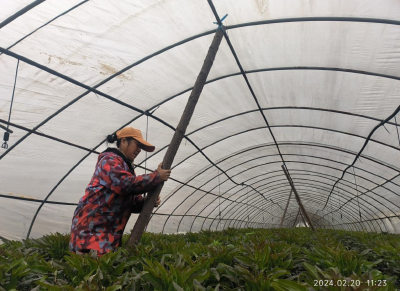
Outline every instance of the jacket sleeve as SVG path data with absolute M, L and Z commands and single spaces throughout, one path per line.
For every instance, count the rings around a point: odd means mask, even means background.
M 156 186 L 162 182 L 160 176 L 159 172 L 156 169 L 155 171 L 149 174 L 147 174 L 136 176 L 137 180 L 141 182 L 135 183 L 133 183 L 127 190 L 128 193 L 134 195 L 146 193 L 153 189 Z
M 99 171 L 100 181 L 103 186 L 110 188 L 114 193 L 119 194 L 134 194 L 144 193 L 142 191 L 150 186 L 151 188 L 161 182 L 160 176 L 158 171 L 145 175 L 136 176 L 131 173 L 125 169 L 124 164 L 125 162 L 118 156 L 109 155 L 100 160 L 100 167 Z

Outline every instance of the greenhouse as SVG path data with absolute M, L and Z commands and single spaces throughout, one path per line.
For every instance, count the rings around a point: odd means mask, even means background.
M 371 289 L 393 290 L 400 287 L 400 64 L 400 2 L 396 0 L 190 0 L 113 0 L 2 0 L 0 12 L 0 181 L 0 290 L 127 290 L 306 290 L 307 286 L 316 290 L 359 290 L 360 284 Z M 153 208 L 139 247 L 135 251 L 144 269 L 129 261 L 132 250 L 121 250 L 106 256 L 124 267 L 111 279 L 99 274 L 100 267 L 82 271 L 82 276 L 49 266 L 49 258 L 72 267 L 74 258 L 87 267 L 98 262 L 92 254 L 79 259 L 67 249 L 74 213 L 95 171 L 98 158 L 108 147 L 116 148 L 106 138 L 128 127 L 139 129 L 145 140 L 155 146 L 155 151 L 143 150 L 133 162 L 136 175 L 146 175 L 155 171 L 172 150 L 176 152 L 170 161 L 171 177 L 159 187 L 161 203 Z M 173 261 L 177 270 L 181 260 L 194 264 L 185 254 L 185 242 L 199 248 L 187 253 L 210 254 L 206 277 L 179 279 L 165 260 Z M 332 248 L 351 261 L 349 270 L 337 263 L 327 264 L 319 257 L 334 257 Z M 165 264 L 170 279 L 150 280 L 151 269 Z M 127 223 L 122 241 L 126 242 L 141 214 L 133 212 Z M 39 256 L 47 262 L 36 268 L 28 269 L 30 255 Z M 312 285 L 313 281 L 328 277 L 336 279 L 335 286 Z M 256 255 L 273 257 L 274 251 L 287 259 L 259 262 Z M 339 279 L 361 280 L 358 286 L 338 286 Z M 43 253 L 43 248 L 61 244 L 61 253 Z M 36 276 L 45 269 L 56 278 Z M 194 110 L 188 120 L 183 117 L 192 104 Z M 194 242 L 203 242 L 204 250 Z M 58 272 L 65 279 L 57 281 Z M 153 245 L 153 253 L 145 248 Z M 386 284 L 377 286 L 377 279 Z

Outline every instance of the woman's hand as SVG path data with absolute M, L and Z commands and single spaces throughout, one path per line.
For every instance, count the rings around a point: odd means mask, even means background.
M 158 207 L 160 205 L 161 201 L 160 196 L 158 196 L 157 200 L 154 207 Z M 146 201 L 148 196 L 147 195 L 144 197 L 144 201 Z
M 161 180 L 163 181 L 167 181 L 170 175 L 171 171 L 172 170 L 166 170 L 161 168 L 162 163 L 160 163 L 157 169 L 158 173 L 159 172 Z
M 161 201 L 160 197 L 159 195 L 155 204 L 155 207 L 158 207 L 160 205 Z

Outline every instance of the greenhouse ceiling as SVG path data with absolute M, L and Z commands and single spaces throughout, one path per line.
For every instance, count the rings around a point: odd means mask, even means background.
M 399 135 L 400 109 L 400 2 L 396 0 L 229 0 L 144 0 L 140 1 L 114 0 L 56 1 L 2 0 L 0 14 L 0 132 L 9 132 L 8 148 L 0 148 L 0 237 L 7 239 L 38 237 L 53 232 L 69 233 L 73 213 L 94 171 L 98 154 L 107 148 L 106 136 L 126 126 L 138 128 L 157 150 L 146 155 L 143 151 L 136 160 L 138 174 L 153 171 L 163 159 L 216 31 L 223 19 L 224 37 L 184 138 L 173 164 L 171 179 L 163 186 L 161 206 L 155 209 L 147 231 L 168 233 L 248 227 L 279 227 L 286 205 L 289 200 L 283 228 L 304 225 L 295 196 L 282 168 L 286 166 L 295 187 L 315 227 L 378 232 L 400 232 L 400 139 Z M 127 230 L 133 228 L 137 215 L 128 222 Z

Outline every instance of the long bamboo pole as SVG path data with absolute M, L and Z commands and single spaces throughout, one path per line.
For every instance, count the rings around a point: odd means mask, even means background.
M 282 227 L 285 216 L 287 212 L 287 211 L 290 201 L 293 190 L 291 189 L 290 193 L 285 209 L 281 220 L 280 227 L 281 229 Z
M 304 224 L 305 227 L 308 227 L 308 225 L 307 225 L 303 215 L 301 211 L 300 214 L 300 215 Z
M 170 169 L 181 142 L 183 138 L 203 88 L 213 63 L 223 36 L 223 28 L 219 27 L 216 32 L 200 72 L 198 76 L 178 125 L 163 160 L 162 165 L 162 169 Z M 148 224 L 150 220 L 154 205 L 162 189 L 164 183 L 161 183 L 148 193 L 148 197 L 139 216 L 128 241 L 127 246 L 137 245 L 139 243 L 145 228 Z
M 308 223 L 312 230 L 315 231 L 314 225 L 313 225 L 309 216 L 301 201 L 300 197 L 297 192 L 294 186 L 293 182 L 288 173 L 287 170 L 283 164 L 282 167 L 282 168 L 288 180 L 295 195 L 300 208 Z
M 293 229 L 295 227 L 298 219 L 298 217 L 300 213 L 300 208 L 299 206 L 298 212 L 295 219 L 293 226 Z

